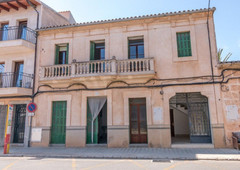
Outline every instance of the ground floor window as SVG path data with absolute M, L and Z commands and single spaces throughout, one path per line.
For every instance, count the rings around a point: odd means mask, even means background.
M 147 143 L 147 125 L 146 106 L 146 98 L 130 98 L 129 100 L 129 104 L 130 122 L 130 143 Z
M 211 143 L 212 141 L 211 137 L 210 120 L 209 115 L 208 98 L 204 96 L 199 93 L 177 93 L 175 96 L 170 99 L 170 119 L 171 129 L 172 143 Z
M 52 102 L 52 119 L 51 136 L 51 144 L 65 144 L 66 132 L 66 116 L 67 102 L 65 101 L 56 101 Z

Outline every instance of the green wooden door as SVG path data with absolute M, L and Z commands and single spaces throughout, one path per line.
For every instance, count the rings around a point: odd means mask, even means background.
M 52 120 L 51 137 L 51 143 L 54 144 L 65 144 L 66 128 L 66 110 L 67 102 L 65 101 L 57 101 L 52 103 Z

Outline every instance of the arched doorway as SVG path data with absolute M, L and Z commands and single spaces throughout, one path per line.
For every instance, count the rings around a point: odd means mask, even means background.
M 205 96 L 201 95 L 201 93 L 177 93 L 176 95 L 172 97 L 169 101 L 170 105 L 170 116 L 172 143 L 212 143 L 210 124 L 209 110 L 208 103 L 208 98 Z

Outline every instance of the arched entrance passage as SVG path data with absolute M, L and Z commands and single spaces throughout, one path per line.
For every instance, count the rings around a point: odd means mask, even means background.
M 173 97 L 169 100 L 170 106 L 170 116 L 172 143 L 211 143 L 212 141 L 211 137 L 210 122 L 209 114 L 208 99 L 206 96 L 201 95 L 201 93 L 178 93 Z

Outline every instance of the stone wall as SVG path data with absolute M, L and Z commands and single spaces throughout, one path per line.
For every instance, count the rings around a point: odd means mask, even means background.
M 226 84 L 222 84 L 221 89 L 222 101 L 223 105 L 223 111 L 225 119 L 225 129 L 226 139 L 226 143 L 228 147 L 232 147 L 232 132 L 236 131 L 240 131 L 240 78 L 236 79 L 228 80 L 230 81 Z M 224 74 L 227 75 L 231 75 L 227 78 L 240 77 L 240 71 L 228 71 Z

